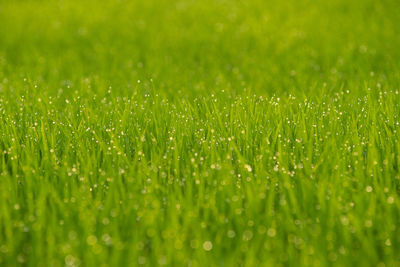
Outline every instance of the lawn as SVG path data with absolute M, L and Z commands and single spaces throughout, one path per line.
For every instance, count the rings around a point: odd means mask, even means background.
M 400 266 L 400 2 L 395 0 L 290 0 L 286 1 L 270 0 L 102 0 L 0 0 L 0 266 L 367 266 Z

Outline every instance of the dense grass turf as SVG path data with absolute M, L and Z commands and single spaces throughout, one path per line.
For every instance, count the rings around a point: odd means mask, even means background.
M 400 73 L 400 2 L 393 0 L 277 1 L 194 1 L 190 0 L 172 1 L 156 0 L 136 1 L 0 1 L 0 265 L 66 266 L 273 266 L 278 265 L 400 266 Z

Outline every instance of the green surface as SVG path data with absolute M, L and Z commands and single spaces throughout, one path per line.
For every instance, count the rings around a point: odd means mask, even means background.
M 277 1 L 194 1 L 190 0 L 174 1 L 155 0 L 137 1 L 0 1 L 0 265 L 51 266 L 280 266 L 400 266 L 400 26 L 400 2 L 393 0 Z

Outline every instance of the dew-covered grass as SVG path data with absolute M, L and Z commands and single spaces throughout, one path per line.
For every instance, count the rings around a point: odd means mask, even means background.
M 400 2 L 392 0 L 280 1 L 167 0 L 42 1 L 38 0 L 0 1 L 0 266 L 373 266 L 400 266 L 400 35 Z

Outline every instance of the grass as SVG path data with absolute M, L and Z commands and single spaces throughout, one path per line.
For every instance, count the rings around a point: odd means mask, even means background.
M 166 1 L 162 0 L 134 1 L 54 1 L 0 1 L 0 265 L 5 266 L 292 266 L 400 266 L 400 124 L 400 53 L 399 2 L 390 0 L 285 1 Z

